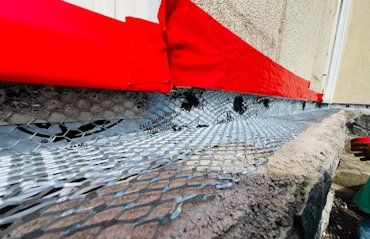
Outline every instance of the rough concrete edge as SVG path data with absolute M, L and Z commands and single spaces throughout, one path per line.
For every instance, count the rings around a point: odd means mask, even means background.
M 325 207 L 323 211 L 321 221 L 320 221 L 318 230 L 316 234 L 315 239 L 321 238 L 329 223 L 330 215 L 333 205 L 335 196 L 339 196 L 347 202 L 351 202 L 356 192 L 352 190 L 333 183 L 334 176 L 335 173 L 332 174 L 332 180 L 331 187 L 327 196 L 327 199 Z M 343 109 L 346 116 L 346 126 L 348 126 L 348 123 L 354 121 L 354 119 L 359 117 L 362 115 L 368 115 L 369 113 L 368 111 Z M 345 142 L 347 144 L 350 137 L 347 136 Z M 336 168 L 338 168 L 339 162 Z M 344 149 L 346 147 L 343 147 L 343 151 Z
M 303 182 L 301 190 L 305 191 L 304 201 L 300 207 L 301 209 L 294 214 L 294 227 L 292 231 L 288 231 L 286 237 L 315 238 L 318 230 L 322 230 L 319 227 L 323 212 L 327 202 L 327 197 L 331 187 L 331 183 L 340 160 L 347 137 L 345 124 L 347 121 L 348 113 L 341 111 L 325 119 L 320 123 L 312 124 L 308 130 L 300 134 L 295 140 L 288 143 L 279 151 L 271 157 L 271 161 L 276 160 L 282 161 L 278 158 L 285 157 L 285 152 L 289 152 L 297 158 L 305 158 L 309 159 L 306 164 L 302 163 L 304 171 L 302 175 L 306 180 Z M 317 157 L 318 161 L 316 164 L 310 160 Z M 306 145 L 306 149 L 302 150 L 302 145 Z
M 322 215 L 318 228 L 317 232 L 315 236 L 315 239 L 321 239 L 324 232 L 327 228 L 329 224 L 330 215 L 333 207 L 335 195 L 334 189 L 332 188 L 331 187 L 327 196 L 326 204 L 322 213 Z
M 202 204 L 196 203 L 183 204 L 184 211 L 179 218 L 160 228 L 156 235 L 162 238 L 194 238 L 194 234 L 203 238 L 247 238 L 234 232 L 247 231 L 248 221 L 262 222 L 257 218 L 250 218 L 251 214 L 246 211 L 248 204 L 252 204 L 259 200 L 266 200 L 268 191 L 259 192 L 255 195 L 265 198 L 253 198 L 254 193 L 245 198 L 246 191 L 264 189 L 260 187 L 277 177 L 275 175 L 289 175 L 289 178 L 295 180 L 285 194 L 280 196 L 289 198 L 284 205 L 271 205 L 270 208 L 288 212 L 287 225 L 277 227 L 279 232 L 277 238 L 314 238 L 318 230 L 323 210 L 326 204 L 332 178 L 339 161 L 347 135 L 345 125 L 347 118 L 344 110 L 326 117 L 322 122 L 312 123 L 308 129 L 297 136 L 295 140 L 287 143 L 270 158 L 270 162 L 253 174 L 243 176 L 240 185 L 227 190 L 211 190 L 207 193 L 216 193 L 216 199 L 210 202 Z M 270 235 L 268 231 L 260 232 L 264 239 Z M 260 176 L 268 181 L 259 182 L 254 179 Z M 244 182 L 252 181 L 252 185 L 244 184 Z M 230 208 L 235 208 L 231 213 Z M 210 235 L 209 230 L 214 231 Z M 268 227 L 264 230 L 272 229 Z

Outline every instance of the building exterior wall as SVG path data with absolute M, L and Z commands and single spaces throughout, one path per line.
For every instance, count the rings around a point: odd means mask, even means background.
M 311 89 L 322 92 L 322 82 L 324 81 L 328 71 L 328 63 L 330 59 L 341 0 L 331 0 L 325 1 L 317 0 L 313 1 L 303 0 L 275 0 L 271 1 L 253 0 L 192 0 L 199 6 L 221 23 L 254 47 L 275 61 L 294 73 L 307 80 L 311 81 Z
M 370 21 L 370 1 L 366 0 L 356 0 L 352 2 L 352 10 L 345 44 L 338 76 L 334 93 L 334 103 L 357 104 L 370 104 L 370 31 L 368 30 Z

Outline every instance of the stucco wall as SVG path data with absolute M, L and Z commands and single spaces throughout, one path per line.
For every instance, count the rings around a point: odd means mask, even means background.
M 370 17 L 370 0 L 354 0 L 352 3 L 352 10 L 342 58 L 338 77 L 334 94 L 334 103 L 363 104 L 370 104 L 370 33 L 369 29 Z
M 340 0 L 329 0 L 325 1 L 319 0 L 275 0 L 271 1 L 255 0 L 193 0 L 195 3 L 229 29 L 263 53 L 289 70 L 307 80 L 311 80 L 311 89 L 318 91 L 322 90 L 321 86 L 327 72 L 328 59 L 331 54 L 332 46 L 337 20 L 337 16 L 340 5 Z

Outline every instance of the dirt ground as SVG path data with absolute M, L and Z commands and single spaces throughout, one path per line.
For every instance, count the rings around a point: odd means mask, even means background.
M 363 218 L 363 213 L 352 203 L 347 203 L 343 201 L 343 200 L 339 198 L 335 198 L 333 208 L 331 213 L 328 227 L 324 233 L 322 239 L 357 239 L 357 229 L 359 225 Z
M 353 194 L 356 193 L 367 180 L 369 176 L 370 168 L 370 162 L 361 162 L 358 158 L 354 157 L 353 152 L 351 152 L 349 143 L 347 143 L 344 151 L 333 182 L 341 186 L 354 192 L 343 192 L 341 193 L 337 192 L 330 217 L 329 225 L 323 235 L 322 239 L 348 239 L 357 238 L 357 229 L 363 218 L 364 214 L 352 201 Z M 349 131 L 349 139 L 361 136 L 366 136 L 370 135 L 370 115 L 363 114 L 359 116 L 360 112 L 347 112 L 350 118 L 354 118 L 346 124 Z

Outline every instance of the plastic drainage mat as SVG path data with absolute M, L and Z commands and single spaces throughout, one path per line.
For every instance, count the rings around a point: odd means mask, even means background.
M 114 119 L 137 118 L 146 116 L 148 108 L 146 97 L 146 93 L 140 92 L 116 91 L 65 87 L 43 86 L 27 84 L 4 83 L 0 82 L 0 125 L 28 125 L 35 124 L 43 128 L 42 125 L 49 123 L 55 123 L 82 122 L 91 121 L 97 124 Z
M 82 123 L 53 123 L 17 125 L 5 125 L 0 127 L 0 213 L 1 237 L 49 238 L 72 237 L 107 238 L 124 235 L 128 238 L 153 238 L 159 226 L 178 217 L 181 212 L 183 204 L 188 201 L 205 201 L 214 198 L 204 190 L 210 187 L 218 189 L 231 187 L 240 181 L 240 175 L 253 172 L 261 165 L 267 162 L 269 157 L 286 142 L 308 127 L 310 121 L 320 116 L 319 105 L 314 103 L 253 96 L 244 94 L 210 91 L 193 90 L 173 92 L 169 95 L 155 94 L 148 94 L 149 112 L 145 119 L 114 119 L 96 124 L 93 120 Z M 297 114 L 308 111 L 312 113 Z

